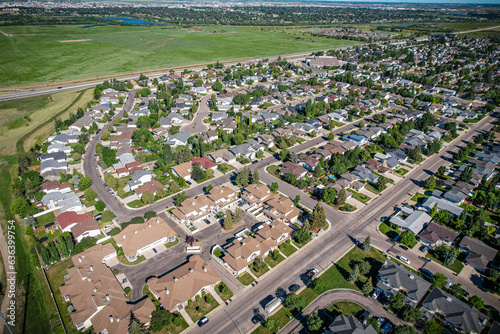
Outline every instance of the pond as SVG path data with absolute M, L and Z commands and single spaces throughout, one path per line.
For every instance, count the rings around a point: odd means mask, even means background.
M 133 25 L 163 25 L 165 24 L 154 23 L 146 21 L 128 18 L 113 18 L 103 17 L 100 19 L 114 20 L 121 21 L 119 22 Z

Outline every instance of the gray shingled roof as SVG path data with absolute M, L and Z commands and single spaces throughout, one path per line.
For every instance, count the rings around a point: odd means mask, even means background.
M 329 330 L 325 331 L 325 333 L 330 333 L 332 332 L 336 334 L 362 334 L 360 333 L 369 334 L 376 334 L 376 332 L 370 324 L 364 325 L 356 318 L 352 314 L 348 317 L 342 314 L 333 319 L 333 323 L 329 326 Z

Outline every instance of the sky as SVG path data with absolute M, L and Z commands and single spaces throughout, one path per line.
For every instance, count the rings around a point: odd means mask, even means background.
M 441 4 L 481 4 L 500 5 L 500 0 L 377 0 L 379 1 L 373 0 L 348 0 L 350 1 L 342 0 L 322 0 L 320 1 L 333 2 L 341 2 L 364 3 L 384 3 L 399 4 L 403 3 L 408 4 Z

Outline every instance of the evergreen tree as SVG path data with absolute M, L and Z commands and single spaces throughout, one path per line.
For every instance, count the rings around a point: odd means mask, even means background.
M 233 219 L 232 215 L 230 211 L 226 212 L 226 217 L 224 219 L 223 224 L 223 228 L 226 230 L 231 230 L 233 227 Z
M 352 283 L 356 282 L 359 278 L 360 274 L 359 268 L 356 264 L 351 272 L 350 272 L 347 280 Z
M 364 283 L 362 287 L 362 291 L 366 294 L 370 294 L 373 289 L 373 286 L 371 278 L 368 278 L 366 282 Z
M 371 248 L 371 238 L 369 234 L 365 239 L 362 245 L 361 244 L 361 249 L 364 251 L 369 251 Z
M 255 169 L 252 176 L 252 184 L 258 184 L 260 180 L 259 179 L 259 174 L 258 169 Z
M 311 226 L 311 230 L 317 230 L 321 228 L 326 226 L 326 216 L 324 207 L 322 206 L 320 201 L 318 201 L 312 213 L 310 218 Z
M 342 187 L 342 188 L 338 194 L 335 200 L 335 205 L 340 206 L 344 205 L 346 200 L 347 194 L 346 196 L 346 191 L 344 187 Z
M 433 174 L 428 179 L 426 179 L 424 183 L 424 187 L 429 190 L 432 191 L 435 189 L 436 185 L 436 179 Z

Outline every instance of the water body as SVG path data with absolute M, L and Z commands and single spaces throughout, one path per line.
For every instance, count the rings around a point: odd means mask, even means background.
M 80 27 L 85 29 L 86 28 L 98 27 L 103 26 L 107 26 L 105 25 L 87 25 L 89 26 L 84 26 Z
M 120 23 L 124 23 L 134 25 L 163 25 L 165 24 L 154 23 L 146 21 L 128 18 L 113 18 L 103 17 L 100 19 L 116 20 L 122 22 Z

